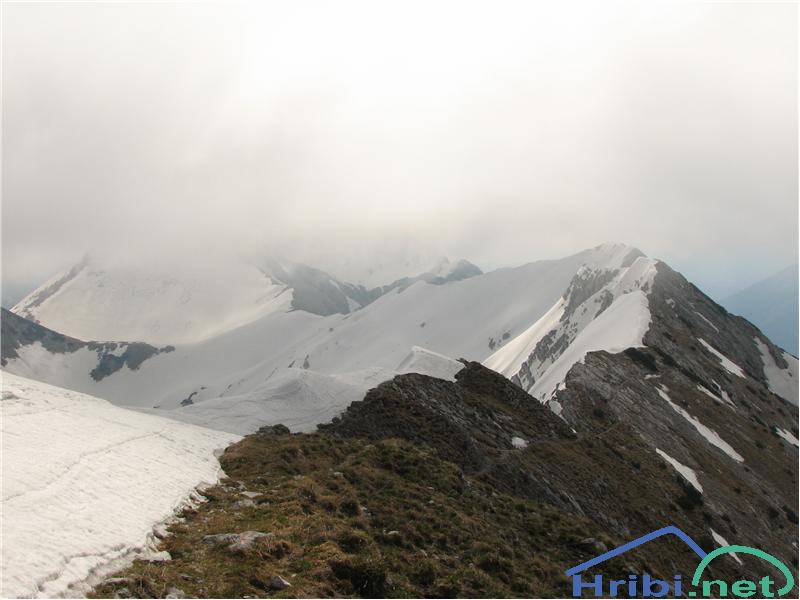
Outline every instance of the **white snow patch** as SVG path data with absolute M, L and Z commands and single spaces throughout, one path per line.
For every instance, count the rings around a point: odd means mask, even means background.
M 718 545 L 720 547 L 724 547 L 730 545 L 726 539 L 721 535 L 712 529 L 710 529 L 711 534 L 714 540 Z M 730 553 L 730 555 L 738 564 L 743 564 L 737 553 Z
M 717 350 L 707 342 L 701 338 L 697 340 L 710 352 L 718 358 L 725 369 L 732 374 L 744 378 L 746 378 L 744 371 L 737 365 Z
M 676 471 L 686 479 L 698 492 L 702 493 L 703 489 L 695 471 L 672 457 L 665 452 L 658 448 L 656 448 L 656 452 L 667 462 L 674 467 Z
M 719 386 L 719 391 L 724 402 L 725 402 L 729 405 L 735 410 L 735 405 L 726 391 L 720 387 Z
M 703 386 L 698 384 L 697 389 L 713 399 L 718 402 L 726 405 L 735 410 L 735 406 L 726 392 L 720 388 L 722 396 L 718 396 Z
M 613 353 L 620 352 L 631 347 L 641 347 L 643 338 L 649 327 L 651 317 L 646 294 L 639 289 L 618 297 L 609 307 L 583 329 L 571 344 L 534 384 L 529 393 L 541 401 L 549 399 L 558 384 L 562 382 L 573 365 L 584 360 L 587 353 L 594 351 L 603 350 Z
M 399 373 L 419 373 L 451 381 L 455 381 L 455 375 L 464 368 L 464 364 L 454 359 L 449 357 L 418 346 L 413 346 L 411 351 L 397 367 L 396 370 Z
M 513 447 L 519 449 L 525 449 L 528 445 L 528 441 L 520 437 L 515 436 L 511 438 L 511 443 Z
M 754 342 L 760 351 L 764 367 L 764 371 L 768 386 L 771 391 L 793 404 L 798 405 L 798 359 L 784 351 L 783 358 L 788 363 L 788 367 L 783 369 L 778 366 L 770 353 L 768 347 L 759 338 L 754 338 Z
M 556 415 L 560 417 L 562 416 L 563 407 L 559 401 L 553 399 L 548 402 L 548 406 L 552 412 Z
M 797 437 L 796 437 L 790 432 L 784 429 L 775 426 L 776 433 L 782 438 L 791 444 L 800 447 L 800 442 Z
M 694 311 L 697 316 L 698 316 L 717 332 L 719 332 L 719 329 L 708 319 L 702 314 L 698 311 Z
M 707 427 L 677 404 L 673 403 L 667 392 L 669 390 L 662 385 L 656 389 L 659 394 L 671 407 L 676 412 L 686 419 L 707 441 L 721 450 L 730 457 L 738 462 L 744 462 L 743 457 L 739 454 L 714 431 Z
M 175 509 L 188 499 L 198 484 L 216 482 L 221 471 L 214 452 L 236 441 L 238 437 L 116 407 L 103 400 L 12 375 L 4 372 L 2 409 L 2 529 L 3 547 L 0 586 L 5 597 L 58 596 L 86 579 L 92 571 L 143 548 L 154 525 L 172 516 Z

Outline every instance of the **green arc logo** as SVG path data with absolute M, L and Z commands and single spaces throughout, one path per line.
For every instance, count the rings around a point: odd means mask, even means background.
M 732 553 L 750 554 L 758 557 L 768 562 L 774 566 L 784 575 L 786 582 L 784 586 L 777 590 L 778 596 L 783 596 L 793 589 L 795 583 L 793 575 L 783 562 L 771 555 L 759 549 L 747 546 L 735 545 L 730 545 L 715 549 L 704 557 L 698 565 L 692 578 L 692 585 L 696 587 L 700 585 L 700 579 L 703 572 L 710 562 L 719 556 Z

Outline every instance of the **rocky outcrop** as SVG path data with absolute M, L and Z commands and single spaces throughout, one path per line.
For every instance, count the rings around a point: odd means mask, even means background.
M 797 535 L 797 451 L 756 421 L 742 420 L 740 414 L 702 394 L 712 405 L 705 408 L 724 415 L 716 422 L 703 413 L 698 417 L 740 447 L 744 462 L 737 461 L 699 435 L 695 426 L 661 397 L 645 375 L 660 375 L 670 389 L 687 376 L 645 351 L 638 354 L 591 354 L 584 365 L 576 365 L 558 399 L 563 405 L 563 419 L 499 375 L 475 363 L 467 363 L 454 384 L 417 375 L 402 375 L 371 390 L 362 402 L 353 403 L 340 419 L 319 429 L 334 435 L 375 439 L 398 437 L 436 450 L 440 456 L 459 465 L 467 473 L 491 484 L 494 488 L 556 506 L 563 511 L 590 518 L 606 530 L 628 539 L 673 523 L 710 549 L 715 546 L 712 530 L 737 543 L 768 548 L 788 564 L 796 564 L 797 553 L 791 542 Z M 702 489 L 700 493 L 656 449 L 697 470 Z M 774 410 L 783 409 L 787 418 L 777 423 L 788 428 L 789 404 L 774 397 Z M 731 436 L 737 426 L 746 442 Z M 744 559 L 744 570 L 759 566 Z M 526 444 L 514 443 L 517 437 Z M 665 376 L 671 368 L 675 375 Z

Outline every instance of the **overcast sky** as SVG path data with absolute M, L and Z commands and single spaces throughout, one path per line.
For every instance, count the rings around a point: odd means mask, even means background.
M 4 302 L 29 290 L 88 251 L 111 260 L 201 266 L 211 257 L 247 255 L 255 251 L 279 252 L 354 279 L 367 264 L 439 255 L 466 257 L 486 269 L 565 255 L 605 241 L 623 241 L 663 259 L 718 298 L 797 261 L 798 228 L 797 87 L 797 9 L 794 4 L 632 3 L 303 2 L 286 0 L 256 3 L 40 3 L 3 5 L 3 180 L 2 231 Z

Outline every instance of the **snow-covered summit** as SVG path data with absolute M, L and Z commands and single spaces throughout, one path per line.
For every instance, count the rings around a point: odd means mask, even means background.
M 138 266 L 107 265 L 98 259 L 86 258 L 63 274 L 52 279 L 23 299 L 11 311 L 59 332 L 83 340 L 144 341 L 154 343 L 185 343 L 205 339 L 246 324 L 271 312 L 287 310 L 291 301 L 291 295 L 285 286 L 268 278 L 257 268 L 244 262 L 233 264 L 208 276 L 201 272 L 180 276 Z

